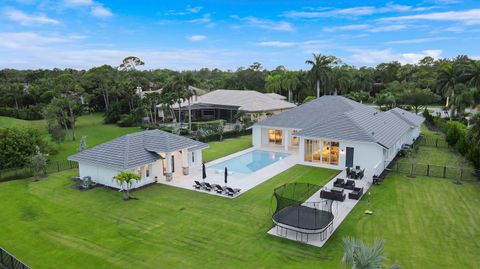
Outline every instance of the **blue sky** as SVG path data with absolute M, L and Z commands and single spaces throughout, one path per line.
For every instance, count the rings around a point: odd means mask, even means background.
M 472 0 L 377 1 L 281 1 L 195 1 L 57 0 L 2 0 L 0 6 L 0 68 L 68 68 L 85 69 L 104 64 L 117 66 L 125 56 L 133 55 L 138 56 L 146 63 L 144 69 L 167 68 L 179 70 L 208 68 L 233 69 L 258 61 L 268 68 L 275 68 L 278 64 L 293 69 L 306 69 L 305 61 L 313 52 L 338 56 L 346 63 L 357 66 L 374 66 L 378 63 L 396 60 L 405 63 L 414 63 L 425 56 L 442 58 L 465 54 L 475 58 L 480 58 L 480 2 Z

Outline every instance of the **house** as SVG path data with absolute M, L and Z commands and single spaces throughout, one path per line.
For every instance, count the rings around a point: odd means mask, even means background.
M 324 96 L 257 123 L 252 128 L 252 138 L 254 147 L 274 148 L 285 151 L 296 152 L 299 156 L 299 163 L 338 169 L 357 166 L 369 169 L 372 174 L 380 174 L 393 159 L 404 144 L 411 144 L 420 135 L 420 126 L 424 118 L 401 109 L 397 108 L 384 112 L 340 96 Z
M 141 132 L 128 134 L 86 150 L 77 153 L 69 157 L 68 160 L 78 162 L 80 178 L 88 176 L 97 183 L 115 188 L 122 188 L 113 178 L 121 171 L 128 170 L 136 172 L 142 176 L 141 180 L 134 183 L 133 188 L 137 188 L 163 179 L 167 181 L 174 180 L 175 175 L 188 175 L 190 168 L 200 168 L 202 164 L 202 150 L 208 147 L 208 144 L 193 140 L 177 135 L 158 130 L 149 130 Z
M 206 121 L 222 119 L 230 123 L 236 122 L 235 116 L 238 111 L 244 111 L 251 120 L 262 120 L 267 118 L 268 116 L 278 114 L 296 106 L 284 100 L 281 95 L 268 93 L 266 94 L 255 91 L 243 90 L 228 90 L 220 89 L 212 91 L 200 96 L 194 97 L 190 102 L 190 107 L 192 114 L 192 121 Z M 181 105 L 175 104 L 172 107 L 177 119 L 180 109 L 182 113 L 182 119 L 187 119 L 188 115 L 188 101 L 184 101 Z

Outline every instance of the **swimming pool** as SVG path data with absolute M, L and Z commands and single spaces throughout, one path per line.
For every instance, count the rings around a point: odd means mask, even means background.
M 211 166 L 207 168 L 210 168 L 223 171 L 227 167 L 228 171 L 236 173 L 249 174 L 259 170 L 280 160 L 290 155 L 286 153 L 273 152 L 260 150 L 254 150 L 233 158 Z

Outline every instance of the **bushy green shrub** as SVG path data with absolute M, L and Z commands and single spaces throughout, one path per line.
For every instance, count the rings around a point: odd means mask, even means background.
M 122 109 L 122 105 L 118 102 L 114 102 L 116 103 L 111 103 L 107 110 L 106 110 L 104 118 L 104 122 L 108 124 L 112 124 L 116 123 L 121 119 L 121 115 L 127 112 Z
M 425 117 L 426 122 L 430 123 L 434 123 L 434 117 L 432 116 L 427 108 L 426 107 L 423 113 L 422 112 L 424 119 Z
M 134 110 L 129 114 L 125 114 L 121 115 L 120 119 L 117 123 L 118 126 L 123 127 L 132 127 L 139 126 L 141 121 L 141 120 L 145 114 L 145 112 L 142 108 L 138 108 Z
M 0 107 L 0 116 L 12 117 L 25 120 L 36 120 L 41 119 L 43 118 L 42 111 L 42 106 L 38 105 L 34 106 L 30 106 L 27 108 L 19 108 L 19 109 L 7 107 Z
M 224 120 L 212 120 L 214 121 L 196 122 L 192 122 L 192 130 L 195 131 L 199 129 L 199 128 L 204 129 L 212 130 L 216 130 L 220 125 L 224 125 L 226 121 Z

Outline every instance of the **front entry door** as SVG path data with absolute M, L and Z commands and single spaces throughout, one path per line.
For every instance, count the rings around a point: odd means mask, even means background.
M 348 167 L 353 167 L 354 150 L 355 149 L 351 147 L 347 147 L 346 149 L 346 153 L 345 166 Z

